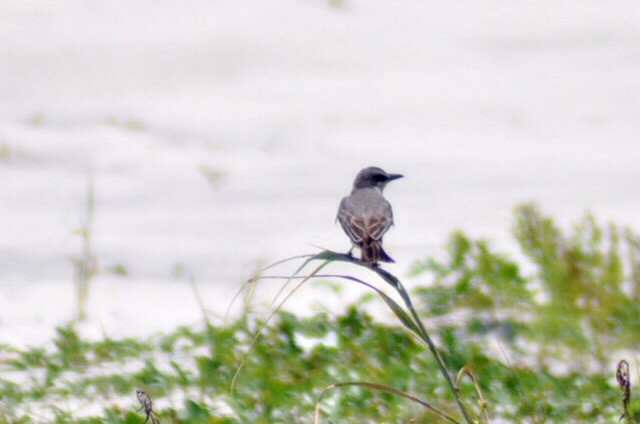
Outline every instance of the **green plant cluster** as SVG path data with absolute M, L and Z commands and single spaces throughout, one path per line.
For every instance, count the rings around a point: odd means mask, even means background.
M 637 354 L 640 340 L 640 239 L 629 229 L 620 230 L 616 225 L 600 226 L 590 213 L 566 232 L 530 203 L 517 208 L 513 232 L 524 258 L 519 262 L 492 250 L 485 240 L 473 240 L 458 231 L 448 241 L 448 253 L 445 260 L 428 259 L 415 264 L 411 273 L 413 277 L 428 276 L 431 283 L 423 285 L 414 292 L 426 321 L 442 318 L 441 331 L 448 329 L 442 341 L 452 370 L 476 361 L 473 357 L 473 347 L 489 346 L 492 340 L 501 342 L 498 353 L 515 364 L 526 364 L 519 382 L 528 401 L 519 403 L 520 415 L 531 414 L 534 422 L 549 418 L 554 422 L 598 422 L 604 420 L 613 405 L 620 409 L 614 400 L 621 396 L 612 379 L 615 365 L 623 354 Z M 486 386 L 492 380 L 481 364 L 473 364 L 482 386 Z M 634 420 L 640 420 L 640 405 L 634 403 Z M 493 396 L 493 402 L 501 403 L 501 396 Z
M 230 382 L 257 324 L 245 317 L 229 326 L 198 329 L 181 328 L 169 335 L 143 342 L 133 339 L 92 342 L 82 341 L 71 327 L 58 329 L 54 350 L 39 348 L 20 350 L 4 346 L 0 355 L 0 423 L 47 422 L 70 423 L 139 423 L 144 421 L 144 414 L 138 411 L 135 396 L 136 388 L 144 388 L 154 400 L 156 416 L 164 423 L 287 423 L 312 422 L 314 406 L 323 388 L 335 382 L 353 380 L 384 382 L 401 390 L 435 394 L 439 392 L 441 382 L 434 377 L 438 369 L 424 354 L 424 350 L 404 329 L 376 324 L 369 315 L 352 308 L 346 313 L 332 318 L 324 313 L 305 319 L 283 312 L 258 340 L 240 377 L 235 394 L 229 395 Z M 355 387 L 327 395 L 327 416 L 337 422 L 377 422 L 379 418 L 399 423 L 398 417 L 408 417 L 418 412 L 417 408 L 390 395 Z M 93 405 L 105 405 L 102 414 L 80 418 Z
M 249 348 L 262 321 L 250 313 L 225 326 L 212 324 L 206 319 L 200 328 L 182 327 L 168 334 L 141 340 L 136 339 L 84 341 L 72 326 L 59 328 L 51 347 L 20 349 L 0 344 L 0 423 L 143 423 L 150 404 L 141 409 L 135 392 L 143 389 L 153 403 L 152 418 L 164 423 L 313 423 L 315 404 L 328 386 L 349 382 L 365 382 L 412 394 L 462 422 L 455 396 L 450 391 L 438 365 L 424 344 L 406 327 L 378 323 L 357 305 L 340 314 L 319 313 L 306 319 L 281 311 Z M 414 290 L 414 302 L 446 365 L 451 371 L 468 370 L 477 379 L 478 389 L 468 377 L 455 381 L 468 408 L 481 418 L 478 388 L 487 402 L 486 415 L 497 422 L 566 423 L 616 422 L 622 414 L 622 393 L 616 383 L 616 366 L 620 354 L 637 352 L 640 322 L 637 306 L 640 269 L 640 244 L 630 231 L 619 231 L 614 225 L 601 230 L 590 215 L 568 235 L 529 204 L 518 209 L 514 232 L 527 262 L 518 262 L 492 250 L 488 244 L 457 233 L 452 236 L 445 261 L 427 260 L 415 264 L 413 276 L 428 281 Z M 321 409 L 324 423 L 448 423 L 442 416 L 387 391 L 373 390 L 364 386 L 340 386 L 323 395 Z M 640 410 L 632 375 L 628 423 L 640 421 Z M 245 354 L 246 359 L 232 394 L 229 387 Z

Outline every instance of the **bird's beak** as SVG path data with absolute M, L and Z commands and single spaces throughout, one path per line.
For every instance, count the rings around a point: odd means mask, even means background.
M 388 176 L 388 180 L 386 181 L 391 181 L 402 178 L 405 176 L 401 174 L 389 174 Z

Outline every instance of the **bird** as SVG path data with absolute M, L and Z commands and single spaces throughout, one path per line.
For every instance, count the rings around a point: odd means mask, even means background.
M 348 252 L 349 256 L 355 246 L 361 250 L 361 262 L 373 266 L 378 266 L 378 262 L 396 262 L 382 249 L 382 237 L 393 224 L 393 212 L 390 204 L 383 196 L 383 191 L 388 182 L 404 177 L 400 174 L 390 174 L 378 167 L 372 166 L 363 169 L 356 175 L 351 193 L 341 200 L 336 218 L 354 246 Z

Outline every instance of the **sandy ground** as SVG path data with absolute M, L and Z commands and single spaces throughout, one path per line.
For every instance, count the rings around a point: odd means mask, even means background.
M 45 1 L 0 3 L 0 260 L 0 343 L 37 344 L 50 339 L 55 326 L 70 321 L 75 311 L 72 258 L 80 255 L 89 173 L 93 175 L 95 198 L 93 246 L 100 270 L 90 290 L 88 322 L 81 328 L 90 336 L 145 335 L 197 322 L 202 316 L 190 280 L 196 279 L 204 303 L 216 316 L 223 314 L 235 291 L 259 264 L 314 250 L 309 244 L 345 251 L 349 244 L 334 220 L 339 198 L 348 193 L 355 172 L 374 164 L 407 176 L 387 189 L 397 222 L 384 242 L 398 263 L 389 269 L 402 275 L 416 259 L 442 254 L 447 234 L 459 228 L 518 255 L 509 233 L 514 205 L 532 199 L 566 226 L 590 209 L 600 218 L 640 228 L 640 168 L 640 9 L 635 1 L 496 1 L 480 2 L 346 1 L 337 5 L 321 0 L 217 1 L 128 1 Z M 289 306 L 307 313 L 319 301 L 335 309 L 363 294 L 361 287 L 340 292 L 308 287 Z M 270 300 L 276 288 L 260 291 L 255 302 Z M 109 271 L 118 265 L 128 273 L 120 278 Z

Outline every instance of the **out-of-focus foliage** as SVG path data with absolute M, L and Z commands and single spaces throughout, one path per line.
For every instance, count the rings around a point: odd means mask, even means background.
M 61 423 L 144 423 L 145 411 L 136 400 L 136 389 L 143 389 L 153 401 L 153 415 L 162 423 L 310 423 L 319 394 L 331 384 L 353 381 L 376 383 L 418 396 L 460 420 L 460 414 L 432 355 L 406 328 L 382 324 L 354 306 L 342 314 L 321 313 L 304 319 L 282 311 L 258 339 L 240 375 L 234 394 L 229 392 L 231 380 L 261 320 L 249 314 L 223 328 L 206 323 L 200 328 L 180 328 L 169 334 L 145 340 L 126 339 L 91 342 L 83 340 L 72 326 L 60 328 L 51 348 L 18 349 L 0 344 L 0 423 L 56 422 Z M 526 260 L 517 261 L 492 250 L 488 242 L 473 240 L 458 232 L 452 235 L 445 260 L 429 259 L 415 264 L 412 274 L 422 283 L 413 298 L 450 369 L 456 372 L 466 366 L 477 377 L 492 419 L 513 422 L 615 422 L 622 413 L 622 394 L 616 383 L 615 366 L 622 353 L 637 352 L 640 335 L 639 291 L 640 243 L 635 235 L 611 225 L 603 229 L 589 216 L 567 233 L 530 205 L 518 208 L 514 232 Z M 322 402 L 324 423 L 440 423 L 443 419 L 398 396 L 351 386 L 330 392 Z M 636 380 L 632 371 L 628 423 L 640 420 Z M 479 413 L 472 381 L 463 379 L 460 389 L 470 408 Z
M 455 233 L 448 243 L 448 258 L 443 261 L 429 260 L 417 263 L 412 271 L 415 276 L 425 274 L 435 277 L 434 283 L 418 289 L 426 314 L 433 317 L 446 314 L 457 317 L 457 328 L 465 329 L 468 336 L 486 333 L 499 334 L 503 342 L 516 351 L 523 351 L 529 359 L 535 357 L 540 369 L 546 369 L 560 362 L 571 371 L 597 370 L 604 374 L 616 360 L 612 355 L 619 351 L 636 349 L 640 344 L 640 241 L 629 229 L 622 231 L 612 223 L 604 228 L 589 214 L 569 232 L 564 232 L 548 217 L 543 216 L 532 204 L 517 208 L 514 234 L 532 271 L 523 273 L 519 264 L 505 256 L 491 251 L 487 242 L 471 240 L 462 233 Z

